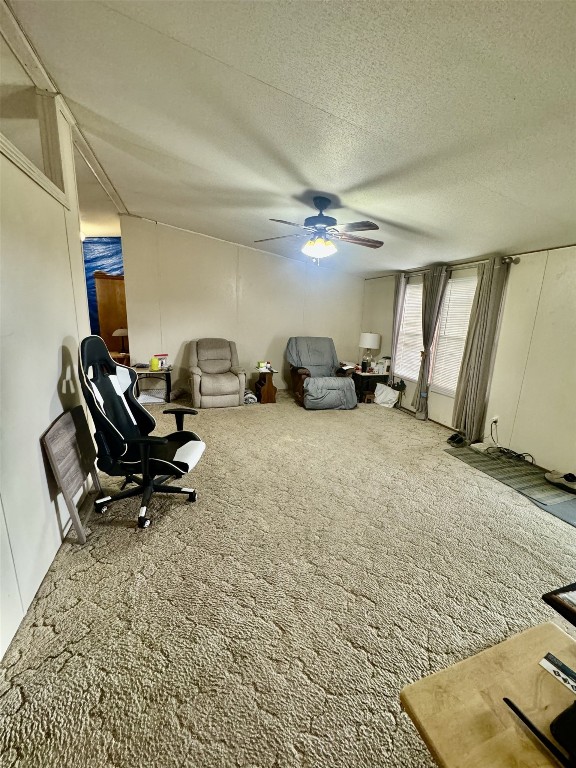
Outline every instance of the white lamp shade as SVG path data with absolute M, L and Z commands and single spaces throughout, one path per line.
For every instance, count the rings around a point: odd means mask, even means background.
M 112 334 L 113 337 L 127 337 L 128 335 L 128 329 L 124 328 L 119 328 L 121 329 L 116 329 Z
M 359 343 L 359 348 L 374 349 L 379 349 L 381 342 L 381 335 L 377 333 L 361 333 Z

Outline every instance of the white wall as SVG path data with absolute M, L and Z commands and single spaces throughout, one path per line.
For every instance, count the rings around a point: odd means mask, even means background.
M 59 414 L 81 401 L 75 371 L 79 337 L 89 333 L 88 314 L 79 232 L 70 127 L 60 112 L 58 118 L 68 207 L 49 193 L 11 160 L 0 156 L 0 172 L 2 179 L 1 213 L 2 223 L 1 246 L 2 255 L 0 369 L 1 411 L 0 473 L 3 519 L 0 529 L 2 557 L 2 654 L 6 648 L 45 575 L 62 541 L 62 530 L 69 522 L 58 497 L 50 498 L 46 467 L 39 438 Z
M 341 359 L 357 360 L 364 285 L 363 279 L 336 272 L 309 262 L 304 263 L 129 216 L 122 216 L 121 221 L 128 321 L 132 361 L 147 361 L 156 352 L 166 352 L 175 366 L 174 378 L 177 386 L 189 387 L 187 369 L 188 341 L 205 337 L 220 337 L 234 340 L 237 344 L 240 363 L 253 378 L 256 360 L 269 359 L 279 371 L 274 380 L 279 389 L 287 387 L 284 353 L 288 337 L 300 335 L 332 336 Z
M 374 351 L 373 355 L 376 359 L 382 355 L 391 356 L 393 315 L 395 287 L 395 275 L 377 278 L 368 279 L 365 281 L 364 302 L 362 316 L 362 331 L 378 333 L 381 335 L 381 345 L 380 350 Z
M 487 412 L 487 424 L 492 416 L 499 416 L 498 431 L 500 443 L 517 451 L 531 453 L 540 466 L 565 472 L 576 472 L 576 246 L 520 256 L 520 264 L 511 266 L 504 307 Z

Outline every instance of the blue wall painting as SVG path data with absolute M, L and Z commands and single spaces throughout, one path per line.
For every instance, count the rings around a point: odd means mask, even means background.
M 92 334 L 100 334 L 97 306 L 96 291 L 94 272 L 101 271 L 114 275 L 124 275 L 124 270 L 120 237 L 94 237 L 85 239 L 83 243 L 83 251 L 88 300 L 90 325 Z

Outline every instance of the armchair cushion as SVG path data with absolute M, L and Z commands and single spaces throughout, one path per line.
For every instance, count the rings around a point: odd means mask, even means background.
M 201 381 L 201 392 L 203 397 L 208 396 L 230 395 L 238 392 L 239 383 L 238 376 L 230 371 L 223 373 L 215 374 L 203 373 Z
M 303 403 L 305 408 L 310 410 L 329 409 L 349 410 L 355 408 L 357 404 L 357 398 L 353 380 L 347 377 L 309 377 L 304 382 Z

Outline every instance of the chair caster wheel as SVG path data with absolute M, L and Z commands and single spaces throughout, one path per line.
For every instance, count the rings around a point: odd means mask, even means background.
M 150 519 L 143 516 L 138 518 L 138 527 L 142 529 L 148 528 L 151 524 L 151 520 Z
M 188 502 L 196 502 L 197 498 L 197 494 L 196 490 L 195 490 L 188 494 Z
M 94 504 L 94 512 L 98 514 L 102 514 L 107 511 L 108 508 L 107 504 L 100 504 L 96 502 Z

